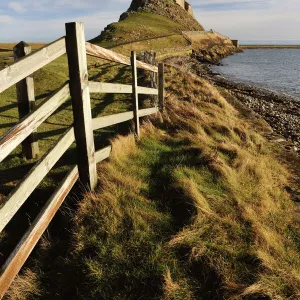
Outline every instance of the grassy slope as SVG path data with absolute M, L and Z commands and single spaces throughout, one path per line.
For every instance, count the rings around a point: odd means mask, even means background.
M 36 104 L 38 106 L 68 79 L 67 58 L 63 56 L 35 73 L 34 76 Z M 47 151 L 57 140 L 67 127 L 71 125 L 73 120 L 71 105 L 70 100 L 59 109 L 39 127 L 38 132 L 41 155 Z M 118 82 L 126 84 L 130 84 L 130 76 L 131 72 L 130 67 L 122 66 L 104 61 L 99 59 L 89 58 L 89 79 L 94 81 L 109 82 Z M 93 118 L 102 115 L 107 115 L 128 110 L 131 106 L 131 100 L 129 95 L 108 95 L 94 94 L 91 96 L 92 112 Z M 14 86 L 0 94 L 0 134 L 4 134 L 7 130 L 19 121 L 16 99 L 16 90 Z M 15 167 L 22 165 L 23 168 L 26 165 L 30 166 L 35 160 L 26 161 L 21 154 L 21 147 L 17 147 L 12 156 L 8 157 L 1 165 L 0 173 L 9 169 L 16 171 Z M 3 184 L 7 183 L 12 186 L 11 182 L 7 182 L 4 174 L 1 175 L 0 180 L 3 189 Z M 96 131 L 96 135 L 105 132 L 109 132 L 113 133 L 114 129 Z M 98 147 L 102 146 L 99 143 Z
M 183 47 L 189 44 L 180 34 L 180 25 L 164 17 L 149 13 L 135 13 L 121 23 L 115 23 L 113 32 L 114 40 L 113 42 L 110 36 L 106 39 L 97 42 L 103 46 L 108 47 L 114 47 L 114 50 L 125 54 L 129 54 L 131 50 L 142 51 L 150 48 L 155 49 L 159 49 L 169 47 Z M 35 92 L 38 105 L 44 101 L 46 97 L 62 85 L 68 78 L 67 61 L 65 55 L 45 67 L 34 74 Z M 61 108 L 39 127 L 39 143 L 42 156 L 55 142 L 63 132 L 72 122 L 72 114 L 70 101 Z M 17 183 L 19 179 L 23 177 L 32 165 L 35 160 L 27 161 L 21 156 L 21 145 L 12 154 L 12 155 L 1 164 L 0 173 L 0 206 L 3 198 L 1 195 L 7 195 Z M 117 82 L 130 84 L 130 67 L 120 67 L 117 65 L 93 58 L 89 58 L 88 62 L 89 66 L 89 78 L 94 81 L 111 82 Z M 92 95 L 92 103 L 93 117 L 100 115 L 106 115 L 125 111 L 131 107 L 131 98 L 127 95 Z M 19 121 L 16 102 L 16 91 L 14 86 L 0 94 L 0 134 L 4 134 L 8 129 Z M 99 142 L 98 147 L 102 146 L 107 142 L 107 138 L 112 136 L 116 132 L 116 127 L 102 130 L 96 132 L 96 138 Z M 0 52 L 0 70 L 13 62 L 12 57 L 12 52 Z M 67 168 L 63 167 L 56 172 L 45 181 L 44 187 L 54 186 L 57 178 L 56 174 L 63 174 Z M 0 48 L 12 48 L 14 44 L 0 44 Z M 34 44 L 31 46 L 35 50 L 44 45 Z M 122 37 L 126 42 L 125 46 L 118 40 Z M 13 177 L 17 171 L 19 175 L 17 179 Z M 7 176 L 7 169 L 12 174 Z
M 64 176 L 70 167 L 70 165 L 75 163 L 76 159 L 75 145 L 73 145 L 46 177 L 26 202 L 18 214 L 17 219 L 12 221 L 5 231 L 0 234 L 0 265 L 2 265 L 9 252 L 10 252 L 20 239 L 45 202 L 49 197 L 58 183 Z M 26 160 L 21 153 L 21 146 L 19 146 L 1 163 L 0 172 L 0 208 L 9 194 L 18 183 L 28 172 L 36 160 Z M 35 90 L 37 105 L 41 104 L 44 100 L 49 95 L 68 79 L 68 72 L 67 68 L 66 57 L 63 56 L 34 74 Z M 71 106 L 70 100 L 60 108 L 38 128 L 38 134 L 40 150 L 40 156 L 44 154 L 58 139 L 73 121 Z M 109 82 L 118 82 L 126 84 L 132 83 L 130 77 L 131 72 L 130 67 L 110 63 L 99 59 L 89 58 L 88 62 L 89 66 L 89 79 L 94 81 Z M 92 116 L 94 117 L 127 111 L 132 107 L 132 101 L 130 95 L 113 95 L 91 94 Z M 16 100 L 16 91 L 14 86 L 0 94 L 0 133 L 3 134 L 10 128 L 19 121 Z M 111 138 L 118 132 L 128 130 L 128 124 L 118 125 L 95 131 L 94 133 L 96 149 L 100 149 L 109 143 L 109 138 Z M 143 81 L 146 87 L 147 83 L 141 74 L 139 82 Z M 149 101 L 145 98 L 142 104 L 146 107 Z
M 287 183 L 288 173 L 278 162 L 272 148 L 241 115 L 209 84 L 186 74 L 181 74 L 169 68 L 167 110 L 163 117 L 163 122 L 155 127 L 150 124 L 145 126 L 142 139 L 136 146 L 132 137 L 118 139 L 114 144 L 116 152 L 111 161 L 105 165 L 100 193 L 85 198 L 76 217 L 75 250 L 79 259 L 85 266 L 86 277 L 92 298 L 102 297 L 110 300 L 115 292 L 119 299 L 136 299 L 146 295 L 169 299 L 220 299 L 221 295 L 235 297 L 250 295 L 289 298 L 299 296 L 299 285 L 300 281 L 298 245 L 293 240 L 294 225 L 292 216 L 293 206 L 283 188 Z
M 237 49 L 232 44 L 231 40 L 216 33 L 205 33 L 198 36 L 190 35 L 182 36 L 182 30 L 193 30 L 192 24 L 190 27 L 183 27 L 183 25 L 170 19 L 170 17 L 160 15 L 145 11 L 129 14 L 124 20 L 111 24 L 97 37 L 91 41 L 91 42 L 127 55 L 133 50 L 137 51 L 154 50 L 158 51 L 160 57 L 172 55 L 186 54 L 192 50 L 188 48 L 210 50 L 220 56 L 224 51 L 233 52 Z M 178 14 L 183 13 L 182 19 L 191 17 L 186 14 L 179 6 L 175 5 L 175 9 L 179 9 Z M 195 19 L 191 19 L 199 26 L 201 26 Z M 203 30 L 202 26 L 196 30 Z M 172 53 L 177 50 L 176 54 Z
M 137 51 L 141 50 L 158 49 L 186 46 L 189 44 L 185 38 L 181 34 L 181 29 L 180 25 L 165 17 L 146 12 L 141 12 L 132 14 L 124 20 L 110 25 L 108 29 L 102 34 L 91 41 L 92 43 L 100 45 L 106 48 L 115 48 L 127 51 L 133 47 Z
M 144 124 L 141 141 L 136 142 L 132 135 L 115 139 L 113 143 L 113 154 L 110 160 L 99 166 L 100 185 L 96 193 L 86 195 L 74 215 L 74 222 L 72 243 L 65 250 L 65 255 L 57 259 L 56 245 L 60 244 L 59 240 L 44 239 L 40 246 L 38 268 L 27 269 L 24 276 L 18 277 L 10 294 L 10 299 L 17 299 L 21 295 L 36 299 L 62 299 L 68 298 L 91 299 L 295 299 L 300 296 L 299 249 L 299 239 L 293 218 L 294 206 L 284 188 L 287 184 L 289 175 L 284 166 L 278 161 L 276 150 L 258 133 L 260 129 L 227 102 L 231 97 L 225 92 L 221 93 L 205 81 L 172 68 L 167 68 L 167 109 L 160 118 Z
M 295 241 L 299 238 L 292 221 L 293 206 L 283 188 L 286 184 L 288 175 L 285 169 L 278 163 L 275 153 L 261 136 L 255 133 L 256 129 L 226 102 L 215 89 L 203 81 L 168 69 L 168 108 L 162 122 L 154 121 L 155 127 L 149 124 L 145 127 L 142 140 L 135 144 L 133 137 L 119 138 L 114 142 L 114 153 L 110 161 L 99 167 L 100 185 L 99 193 L 87 196 L 76 212 L 74 227 L 67 228 L 73 232 L 73 242 L 69 245 L 66 236 L 55 236 L 56 226 L 44 237 L 37 250 L 37 261 L 32 260 L 16 281 L 8 297 L 12 299 L 38 298 L 127 299 L 147 298 L 184 299 L 218 299 L 222 296 L 241 298 L 243 294 L 266 295 L 285 298 L 298 296 L 299 273 Z M 131 50 L 157 49 L 186 46 L 186 40 L 181 37 L 179 25 L 163 17 L 147 13 L 136 13 L 122 22 L 113 25 L 114 31 L 104 39 L 95 41 L 101 45 L 126 53 Z M 35 74 L 36 95 L 40 102 L 67 79 L 66 57 L 62 57 Z M 46 151 L 73 120 L 69 103 L 55 114 L 39 129 L 42 152 Z M 89 80 L 130 83 L 130 68 L 118 67 L 100 60 L 89 59 Z M 9 169 L 12 175 L 22 177 L 33 162 L 22 159 L 19 148 L 2 165 L 1 181 L 3 194 L 7 194 L 18 181 L 2 172 Z M 93 116 L 125 111 L 132 105 L 128 96 L 94 95 L 92 99 Z M 16 99 L 15 90 L 12 88 L 0 95 L 1 110 L 0 115 L 2 133 L 17 121 Z M 44 181 L 44 187 L 54 187 L 68 167 L 64 164 Z M 114 127 L 96 133 L 97 149 L 117 132 Z M 60 214 L 70 215 L 69 209 L 64 209 Z M 144 24 L 143 30 L 137 29 L 137 24 Z M 0 52 L 0 66 L 5 57 Z M 2 242 L 8 244 L 6 238 L 0 237 Z M 26 216 L 24 224 L 29 224 Z

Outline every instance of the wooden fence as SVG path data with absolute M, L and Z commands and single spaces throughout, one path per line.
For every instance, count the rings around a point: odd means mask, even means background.
M 38 156 L 38 148 L 34 139 L 30 138 L 44 121 L 71 97 L 74 121 L 73 126 L 66 130 L 55 145 L 42 156 L 26 176 L 19 183 L 10 194 L 0 209 L 0 234 L 43 179 L 72 144 L 76 140 L 77 165 L 72 166 L 70 170 L 24 235 L 1 269 L 0 274 L 0 298 L 2 298 L 25 262 L 57 211 L 76 182 L 79 178 L 82 184 L 93 190 L 97 183 L 96 163 L 108 158 L 111 151 L 111 146 L 95 151 L 93 131 L 102 128 L 130 120 L 134 120 L 135 126 L 135 135 L 140 136 L 139 118 L 159 112 L 157 106 L 146 109 L 139 109 L 138 98 L 139 94 L 157 95 L 159 99 L 159 107 L 164 108 L 164 82 L 163 65 L 155 66 L 137 60 L 135 52 L 131 53 L 131 58 L 86 42 L 82 23 L 66 23 L 66 36 L 59 39 L 36 52 L 29 54 L 30 50 L 26 44 L 18 44 L 14 49 L 15 63 L 0 72 L 0 93 L 17 83 L 17 89 L 19 112 L 22 118 L 19 123 L 6 132 L 0 139 L 0 163 L 22 142 L 24 154 L 30 158 Z M 67 54 L 70 80 L 51 96 L 40 106 L 33 109 L 34 93 L 33 81 L 31 76 L 34 72 L 66 53 Z M 107 60 L 131 66 L 132 70 L 132 85 L 92 82 L 88 82 L 87 54 Z M 119 93 L 132 94 L 133 106 L 133 111 L 92 119 L 90 97 L 90 93 Z M 138 86 L 137 81 L 137 68 L 158 74 L 158 89 Z

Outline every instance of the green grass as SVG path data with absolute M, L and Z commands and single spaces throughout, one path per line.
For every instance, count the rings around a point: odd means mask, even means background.
M 0 264 L 2 264 L 6 256 L 13 248 L 20 239 L 28 226 L 36 216 L 41 208 L 70 168 L 70 165 L 75 164 L 77 159 L 76 149 L 74 143 L 69 150 L 49 173 L 22 207 L 18 214 L 18 222 L 13 221 L 0 236 L 1 244 L 0 252 L 4 255 L 0 255 Z M 15 188 L 19 181 L 23 179 L 38 159 L 27 160 L 22 154 L 20 145 L 1 163 L 0 172 L 0 207 L 6 200 L 10 192 Z M 39 105 L 58 88 L 68 79 L 67 58 L 63 56 L 35 73 L 34 77 L 36 104 Z M 71 101 L 69 100 L 62 106 L 41 125 L 38 129 L 38 136 L 40 151 L 39 158 L 51 148 L 65 131 L 73 122 L 73 116 L 72 112 Z M 131 72 L 130 67 L 109 63 L 100 59 L 88 58 L 89 70 L 89 79 L 94 81 L 109 82 L 118 82 L 126 84 L 131 84 Z M 132 107 L 131 95 L 113 95 L 91 94 L 92 117 L 114 114 L 130 110 Z M 19 121 L 17 106 L 15 85 L 7 90 L 0 94 L 0 134 L 3 134 Z M 119 132 L 128 132 L 130 126 L 126 123 L 95 131 L 94 136 L 96 150 L 101 148 L 109 144 L 109 140 Z M 144 74 L 139 73 L 139 84 L 147 87 L 148 81 Z M 140 102 L 141 108 L 146 107 L 150 104 L 146 97 L 141 97 Z
M 13 53 L 9 51 L 4 51 L 6 52 L 0 52 L 0 70 L 4 69 L 7 66 L 13 62 L 13 57 L 12 59 Z
M 13 51 L 1 51 L 3 49 L 8 50 L 6 49 L 10 49 L 12 50 L 13 48 L 17 43 L 0 43 L 0 71 L 1 70 L 10 64 L 13 63 Z M 42 44 L 30 43 L 30 45 L 33 51 L 34 51 L 46 45 L 44 44 Z
M 293 218 L 295 207 L 284 188 L 288 183 L 289 173 L 277 158 L 279 152 L 258 133 L 258 128 L 241 113 L 231 106 L 220 92 L 206 81 L 168 67 L 166 71 L 167 87 L 166 111 L 159 117 L 143 124 L 141 140 L 136 141 L 132 135 L 115 138 L 113 142 L 113 152 L 110 160 L 98 166 L 99 186 L 95 193 L 87 193 L 74 212 L 69 211 L 74 221 L 69 229 L 72 234 L 71 241 L 67 242 L 63 237 L 45 236 L 39 247 L 37 260 L 31 262 L 31 269 L 24 269 L 25 273 L 16 280 L 9 294 L 10 299 L 18 298 L 20 294 L 29 299 L 76 299 L 279 299 L 297 299 L 300 291 L 299 254 L 298 230 Z
M 36 102 L 37 106 L 43 103 L 47 97 L 52 96 L 50 95 L 68 80 L 67 57 L 63 56 L 35 73 L 34 78 Z M 47 151 L 56 142 L 59 137 L 73 122 L 73 118 L 71 104 L 70 100 L 60 108 L 43 123 L 38 129 L 39 144 L 41 152 L 41 155 Z M 117 82 L 127 84 L 131 84 L 131 72 L 130 67 L 109 63 L 99 59 L 89 58 L 89 79 L 94 81 L 109 82 Z M 129 110 L 132 104 L 130 95 L 109 95 L 91 94 L 92 117 L 96 117 L 102 115 L 108 115 Z M 19 121 L 16 98 L 16 90 L 14 86 L 0 94 L 0 121 L 1 123 L 0 134 L 4 134 L 10 128 Z M 15 167 L 22 165 L 23 168 L 27 163 L 30 167 L 34 160 L 26 161 L 21 154 L 21 146 L 19 146 L 8 159 L 1 164 L 1 171 L 5 172 L 10 169 L 15 171 Z M 107 142 L 107 132 L 114 134 L 115 128 L 110 128 L 107 130 L 100 130 L 95 132 L 95 138 L 97 142 L 101 137 L 103 131 L 106 137 L 96 146 L 100 147 Z M 146 84 L 145 79 L 140 77 L 140 84 Z
M 151 39 L 142 41 L 134 42 L 114 47 L 113 50 L 119 53 L 129 56 L 131 51 L 135 51 L 140 52 L 148 50 L 152 50 L 156 51 L 159 56 L 161 52 L 163 55 L 167 55 L 167 53 L 172 53 L 173 56 L 179 52 L 185 49 L 185 55 L 187 55 L 187 49 L 191 44 L 181 35 L 172 35 L 172 36 L 156 38 Z M 188 50 L 191 52 L 191 49 Z
M 113 127 L 94 132 L 97 150 L 112 140 L 113 152 L 110 160 L 98 166 L 99 186 L 95 193 L 86 193 L 82 202 L 74 194 L 67 200 L 8 293 L 7 299 L 205 299 L 297 299 L 299 295 L 299 232 L 293 218 L 295 209 L 285 189 L 290 175 L 277 158 L 278 152 L 258 133 L 264 122 L 254 123 L 228 103 L 236 100 L 225 91 L 220 92 L 206 81 L 169 67 L 166 72 L 167 84 L 167 108 L 163 115 L 144 124 L 141 140 L 136 141 L 132 135 L 114 137 L 123 128 Z M 185 47 L 187 43 L 180 34 L 180 25 L 160 16 L 147 13 L 135 13 L 125 20 L 111 25 L 111 31 L 93 42 L 126 53 L 133 49 L 137 50 Z M 46 200 L 75 159 L 74 145 L 28 200 L 18 217 L 18 222 L 13 222 L 1 236 L 0 263 L 13 248 Z M 63 56 L 34 74 L 36 99 L 38 105 L 68 79 L 67 58 Z M 19 146 L 0 166 L 0 204 L 36 161 L 23 159 Z M 73 123 L 70 100 L 38 129 L 41 154 L 51 147 L 67 127 Z M 131 68 L 89 57 L 89 80 L 131 84 Z M 132 101 L 128 95 L 107 95 L 95 94 L 91 99 L 93 117 L 126 111 L 132 107 Z M 0 133 L 2 134 L 18 121 L 15 86 L 0 94 Z M 13 61 L 6 59 L 12 53 L 0 53 L 0 68 Z M 140 73 L 139 84 L 147 85 L 147 78 Z M 149 99 L 141 98 L 141 107 L 149 104 Z
M 34 74 L 36 102 L 37 105 L 41 104 L 45 99 L 48 96 L 59 87 L 68 79 L 67 72 L 66 58 L 62 57 Z M 39 142 L 41 153 L 41 155 L 54 144 L 59 136 L 72 122 L 72 113 L 70 103 L 68 103 L 61 108 L 44 123 L 39 127 Z M 0 119 L 1 125 L 0 134 L 3 134 L 10 128 L 19 121 L 16 97 L 16 88 L 14 86 L 0 94 Z M 2 193 L 7 194 L 15 184 L 6 179 L 9 178 L 13 178 L 8 174 L 16 172 L 18 166 L 26 172 L 26 164 L 29 168 L 34 161 L 34 160 L 25 161 L 27 160 L 21 156 L 21 145 L 1 164 L 1 171 L 3 180 L 1 185 Z M 21 172 L 20 176 L 25 175 Z
M 143 12 L 133 14 L 124 20 L 110 25 L 110 29 L 100 36 L 90 41 L 93 43 L 101 45 L 106 48 L 111 48 L 128 44 L 134 42 L 141 42 L 153 39 L 171 36 L 174 35 L 181 35 L 181 29 L 180 24 L 176 23 L 169 19 L 165 17 L 150 13 Z M 168 47 L 172 47 L 171 45 L 177 45 L 176 40 Z
M 96 194 L 86 196 L 76 213 L 73 247 L 78 266 L 83 267 L 81 293 L 91 299 L 137 299 L 141 297 L 149 299 L 209 299 L 253 297 L 286 298 L 299 296 L 299 256 L 297 252 L 298 243 L 289 232 L 290 227 L 297 228 L 292 217 L 293 205 L 283 187 L 288 183 L 288 171 L 277 161 L 277 154 L 269 143 L 260 136 L 247 120 L 225 101 L 217 90 L 204 81 L 172 69 L 167 69 L 168 91 L 167 108 L 162 121 L 145 124 L 141 141 L 135 143 L 133 137 L 117 139 L 113 144 L 115 153 L 109 162 L 99 168 L 100 187 Z

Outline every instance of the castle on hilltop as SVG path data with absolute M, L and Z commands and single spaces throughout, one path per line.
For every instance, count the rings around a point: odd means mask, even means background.
M 151 6 L 158 7 L 162 7 L 161 3 L 162 4 L 169 4 L 170 1 L 164 0 L 132 0 L 132 2 L 129 8 L 129 11 L 137 11 L 141 10 L 145 7 Z M 176 5 L 176 4 L 180 6 L 183 9 L 190 15 L 193 17 L 194 17 L 194 15 L 192 7 L 186 0 L 173 0 L 174 4 Z
M 194 16 L 192 7 L 187 1 L 183 0 L 175 0 L 175 2 L 188 12 L 190 15 Z

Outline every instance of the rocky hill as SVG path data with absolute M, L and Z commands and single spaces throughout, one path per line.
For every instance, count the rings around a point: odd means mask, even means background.
M 131 14 L 137 12 L 149 12 L 157 14 L 166 17 L 175 22 L 179 24 L 182 30 L 188 30 L 203 31 L 204 29 L 202 25 L 192 16 L 173 0 L 133 0 L 127 12 L 121 15 L 121 20 L 127 17 Z
M 121 15 L 119 22 L 109 24 L 99 36 L 91 40 L 92 43 L 100 44 L 105 47 L 109 48 L 134 42 L 147 40 L 175 35 L 180 35 L 179 47 L 180 46 L 186 43 L 186 39 L 182 36 L 182 31 L 204 31 L 204 29 L 193 16 L 184 9 L 173 0 L 133 0 L 128 10 Z M 170 41 L 166 43 L 171 47 L 177 46 L 178 38 L 175 43 Z
M 158 56 L 165 64 L 165 110 L 141 122 L 141 136 L 139 140 L 132 134 L 128 134 L 131 124 L 126 123 L 94 131 L 96 149 L 112 143 L 111 157 L 97 167 L 99 184 L 95 192 L 87 192 L 80 182 L 66 200 L 5 297 L 6 300 L 99 299 L 127 300 L 131 299 L 196 300 L 297 300 L 300 294 L 299 212 L 298 185 L 299 164 L 296 157 L 287 158 L 287 147 L 282 143 L 282 150 L 277 146 L 280 141 L 266 122 L 242 104 L 251 101 L 251 107 L 261 102 L 269 118 L 274 116 L 271 111 L 278 112 L 274 95 L 266 98 L 250 89 L 241 90 L 235 85 L 229 85 L 219 76 L 209 76 L 202 71 L 207 63 L 211 63 L 237 49 L 229 38 L 213 31 L 200 30 L 184 0 L 168 1 L 159 0 L 148 1 L 134 0 L 119 22 L 110 25 L 93 42 L 116 51 L 153 49 L 170 53 L 170 58 Z M 4 264 L 9 252 L 32 223 L 44 203 L 41 199 L 54 190 L 69 167 L 78 160 L 73 146 L 69 153 L 71 158 L 63 157 L 18 213 L 18 218 L 0 234 L 0 265 Z M 34 74 L 35 95 L 39 105 L 69 78 L 67 56 L 62 56 Z M 70 99 L 37 130 L 42 154 L 74 123 Z M 88 56 L 89 81 L 132 85 L 132 68 Z M 22 174 L 31 168 L 34 160 L 25 160 L 17 148 L 2 164 L 0 171 L 0 204 L 20 181 Z M 132 111 L 132 98 L 130 94 L 97 94 L 91 93 L 91 110 L 93 118 L 109 116 Z M 18 119 L 15 86 L 0 94 L 1 123 L 0 132 L 6 132 Z M 189 48 L 192 55 L 179 56 L 172 47 Z M 148 108 L 152 99 L 139 97 L 140 108 Z M 139 85 L 149 85 L 145 74 L 139 73 Z M 274 143 L 269 143 L 265 137 L 271 138 Z M 9 176 L 4 176 L 4 171 L 9 171 Z

